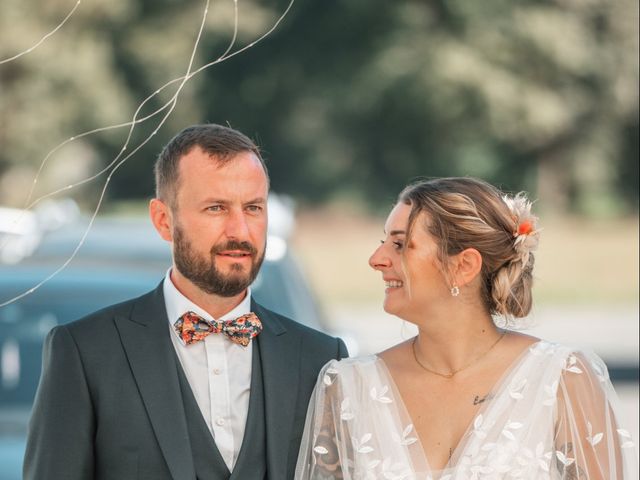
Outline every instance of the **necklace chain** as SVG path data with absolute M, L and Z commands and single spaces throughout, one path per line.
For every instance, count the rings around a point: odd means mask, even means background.
M 413 338 L 412 347 L 413 355 L 415 359 L 419 366 L 428 372 L 445 378 L 451 378 L 459 372 L 464 370 L 480 360 L 488 354 L 500 341 L 507 334 L 505 329 L 495 342 L 483 353 L 462 367 L 452 371 L 448 373 L 444 373 L 433 370 L 428 367 L 422 363 L 418 357 L 416 346 L 417 336 Z

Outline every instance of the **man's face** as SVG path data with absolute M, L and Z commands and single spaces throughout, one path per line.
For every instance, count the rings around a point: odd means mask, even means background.
M 178 187 L 176 193 L 176 207 L 172 210 L 174 266 L 181 275 L 204 292 L 225 297 L 232 297 L 241 293 L 253 282 L 264 258 L 267 227 L 267 207 L 268 181 L 264 170 L 258 158 L 251 152 L 241 152 L 224 164 L 220 164 L 197 146 L 180 160 Z

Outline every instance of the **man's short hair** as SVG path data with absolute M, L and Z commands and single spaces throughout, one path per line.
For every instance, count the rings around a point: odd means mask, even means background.
M 193 148 L 198 147 L 211 156 L 218 162 L 224 164 L 238 154 L 246 151 L 254 153 L 261 163 L 268 178 L 268 172 L 259 150 L 255 143 L 245 135 L 238 131 L 231 128 L 215 124 L 204 124 L 187 127 L 170 140 L 160 153 L 156 161 L 154 169 L 156 188 L 156 197 L 166 203 L 171 207 L 175 209 L 179 182 L 179 160 L 190 152 Z

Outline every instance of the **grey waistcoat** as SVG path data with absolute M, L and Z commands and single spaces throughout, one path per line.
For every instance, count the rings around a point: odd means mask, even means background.
M 248 413 L 244 436 L 240 451 L 233 472 L 230 472 L 223 459 L 207 426 L 184 373 L 178 361 L 178 366 L 180 386 L 183 398 L 189 436 L 197 480 L 266 480 L 266 443 L 264 401 L 264 394 L 261 363 L 258 342 L 253 341 L 251 387 Z

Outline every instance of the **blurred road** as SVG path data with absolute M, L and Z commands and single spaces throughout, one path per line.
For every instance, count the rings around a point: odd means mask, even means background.
M 522 323 L 528 327 L 520 331 L 549 340 L 592 350 L 602 357 L 610 368 L 616 366 L 635 367 L 637 373 L 639 327 L 637 307 L 588 307 L 539 307 Z M 416 327 L 384 312 L 380 306 L 374 305 L 355 306 L 336 305 L 328 308 L 328 317 L 335 330 L 354 332 L 360 348 L 359 356 L 381 351 L 416 334 Z M 637 442 L 639 435 L 639 385 L 636 377 L 635 381 L 615 382 L 615 387 L 620 399 L 623 421 Z

